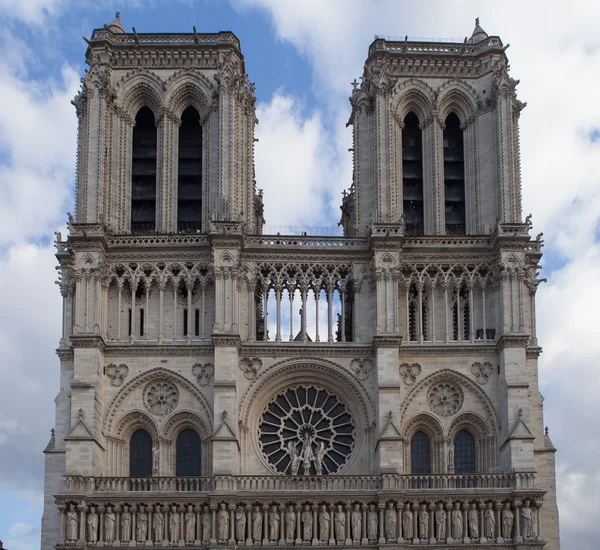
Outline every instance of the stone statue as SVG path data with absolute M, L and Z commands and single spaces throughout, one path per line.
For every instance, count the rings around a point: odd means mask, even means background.
M 457 502 L 451 514 L 452 530 L 452 538 L 458 540 L 463 538 L 463 514 L 460 508 L 460 503 Z
M 479 538 L 478 513 L 477 514 L 476 504 L 472 503 L 468 512 L 468 523 L 469 535 L 471 539 L 475 539 Z
M 346 517 L 341 505 L 338 504 L 335 511 L 334 516 L 334 521 L 335 537 L 336 541 L 345 541 L 345 525 Z
M 313 439 L 308 432 L 305 432 L 302 441 L 302 454 L 301 458 L 303 465 L 304 475 L 310 475 L 310 468 L 311 464 L 314 460 L 314 455 L 313 451 L 312 446 Z
M 164 514 L 161 509 L 161 505 L 157 504 L 153 517 L 154 537 L 155 542 L 161 542 L 165 540 L 164 525 Z
M 310 541 L 312 537 L 313 523 L 313 519 L 312 514 L 310 510 L 310 505 L 306 504 L 302 513 L 301 519 L 302 523 L 303 531 L 303 541 Z
M 289 541 L 293 541 L 295 536 L 296 522 L 296 515 L 293 506 L 289 506 L 285 514 L 285 518 L 286 540 Z
M 211 513 L 208 506 L 204 506 L 201 519 L 202 527 L 202 541 L 208 543 L 211 537 L 212 521 Z
M 97 542 L 98 536 L 99 517 L 96 511 L 96 507 L 91 504 L 89 513 L 87 517 L 88 542 Z
M 408 540 L 413 539 L 413 513 L 410 504 L 406 502 L 402 515 L 402 519 L 403 535 L 404 539 Z
M 370 504 L 367 517 L 367 531 L 368 539 L 372 541 L 377 539 L 377 530 L 378 522 L 377 513 L 374 504 Z
M 152 447 L 152 475 L 154 476 L 158 476 L 159 474 L 159 446 L 157 441 L 154 441 Z
M 325 504 L 323 504 L 319 513 L 319 541 L 326 541 L 329 539 L 330 519 L 330 515 Z
M 322 475 L 323 471 L 323 462 L 325 454 L 325 444 L 322 440 L 318 445 L 316 450 L 314 454 L 316 475 Z
M 419 539 L 429 539 L 429 513 L 427 509 L 427 505 L 423 504 L 420 509 L 418 518 L 419 534 Z
M 357 503 L 354 505 L 354 509 L 351 514 L 351 518 L 352 538 L 355 541 L 360 541 L 362 536 L 362 517 L 360 509 L 360 505 Z
M 451 442 L 449 443 L 448 444 L 448 473 L 450 474 L 454 474 L 454 457 L 455 451 L 454 446 L 452 442 Z
M 235 525 L 236 539 L 238 542 L 242 542 L 245 540 L 246 520 L 246 516 L 245 511 L 243 507 L 237 507 L 235 514 Z
M 123 506 L 123 511 L 121 515 L 121 521 L 120 542 L 129 542 L 131 539 L 131 530 L 132 516 L 127 504 Z
M 229 515 L 226 509 L 225 503 L 221 503 L 219 511 L 217 515 L 217 525 L 218 541 L 228 541 L 229 521 Z
M 69 509 L 66 515 L 67 524 L 66 533 L 66 541 L 76 541 L 78 538 L 78 523 L 77 512 L 73 503 L 69 504 Z
M 504 506 L 504 510 L 502 512 L 502 537 L 505 539 L 512 539 L 513 524 L 514 520 L 514 515 L 511 509 L 510 503 L 506 502 Z
M 147 542 L 148 526 L 148 514 L 146 513 L 144 505 L 140 505 L 139 510 L 137 514 L 136 535 L 136 540 L 139 542 Z
M 280 521 L 280 514 L 277 509 L 277 508 L 274 504 L 271 508 L 269 515 L 269 540 L 275 541 L 279 539 Z
M 262 512 L 259 506 L 254 506 L 252 517 L 252 537 L 254 540 L 254 542 L 260 542 L 262 539 L 262 527 L 263 523 Z
M 192 505 L 188 505 L 188 510 L 184 516 L 185 524 L 185 542 L 192 542 L 196 540 L 195 532 L 196 522 L 196 516 Z
M 173 505 L 171 511 L 169 520 L 170 540 L 171 543 L 177 543 L 180 538 L 180 515 L 177 509 L 177 506 Z
M 385 514 L 385 527 L 386 537 L 388 541 L 396 538 L 396 512 L 393 502 L 389 502 Z
M 436 538 L 440 540 L 446 539 L 446 512 L 444 511 L 442 503 L 438 503 L 435 513 Z
M 533 538 L 533 519 L 532 510 L 530 507 L 530 501 L 525 499 L 522 511 L 522 533 L 524 539 Z
M 115 539 L 115 526 L 116 518 L 115 514 L 112 510 L 112 506 L 108 505 L 104 517 L 104 542 L 113 542 Z
M 492 508 L 492 502 L 488 502 L 484 514 L 484 537 L 492 539 L 494 538 L 495 528 L 496 521 L 495 520 L 494 510 Z
M 297 476 L 298 472 L 301 459 L 297 451 L 296 445 L 291 439 L 288 443 L 288 450 L 291 461 L 291 475 Z

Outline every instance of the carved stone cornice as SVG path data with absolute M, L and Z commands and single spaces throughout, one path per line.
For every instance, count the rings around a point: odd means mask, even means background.
M 80 348 L 93 348 L 98 349 L 101 353 L 105 353 L 106 349 L 106 345 L 102 337 L 98 335 L 80 334 L 77 334 L 70 336 L 70 339 L 73 349 Z
M 212 334 L 213 347 L 234 347 L 239 349 L 241 346 L 241 341 L 239 335 L 219 334 Z
M 246 358 L 258 356 L 267 357 L 306 357 L 310 358 L 331 357 L 372 357 L 372 346 L 369 344 L 359 344 L 350 342 L 329 344 L 325 342 L 321 343 L 312 343 L 308 344 L 291 342 L 287 343 L 248 343 L 242 343 L 240 351 L 240 356 Z
M 393 334 L 388 334 L 386 335 L 378 335 L 373 338 L 373 342 L 372 346 L 374 352 L 381 348 L 390 348 L 399 349 L 402 343 L 402 336 Z
M 526 359 L 537 359 L 543 351 L 541 347 L 539 346 L 528 346 L 526 350 Z
M 108 357 L 119 356 L 158 357 L 210 357 L 213 353 L 213 347 L 211 342 L 207 341 L 204 345 L 195 342 L 190 345 L 186 344 L 161 345 L 149 344 L 116 345 L 110 344 L 106 346 L 105 355 Z
M 56 354 L 57 354 L 61 362 L 72 361 L 73 361 L 74 357 L 73 349 L 71 348 L 57 348 L 56 350 Z
M 512 334 L 508 333 L 501 336 L 497 344 L 497 352 L 500 353 L 506 348 L 526 348 L 528 342 L 530 338 L 528 334 Z
M 400 348 L 400 357 L 433 356 L 460 356 L 464 355 L 473 356 L 495 356 L 498 351 L 496 345 L 487 343 L 488 344 L 437 344 L 433 345 L 403 344 Z

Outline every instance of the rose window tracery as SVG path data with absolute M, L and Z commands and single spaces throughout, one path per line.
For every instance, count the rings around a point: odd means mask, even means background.
M 440 416 L 445 417 L 453 415 L 461 409 L 464 397 L 463 393 L 459 386 L 452 382 L 448 381 L 444 381 L 435 384 L 428 390 L 427 401 L 430 408 L 433 412 Z
M 165 415 L 173 411 L 177 406 L 179 399 L 179 393 L 177 387 L 172 382 L 166 381 L 159 381 L 157 382 L 151 382 L 146 388 L 144 394 L 144 403 L 148 410 L 157 415 Z
M 291 475 L 323 475 L 336 473 L 345 465 L 349 458 L 355 441 L 355 428 L 351 415 L 343 402 L 336 396 L 327 390 L 313 386 L 298 386 L 286 390 L 271 401 L 263 412 L 259 426 L 259 443 L 266 459 L 276 471 Z

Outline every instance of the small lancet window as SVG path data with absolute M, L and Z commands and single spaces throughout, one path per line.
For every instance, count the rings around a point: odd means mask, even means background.
M 417 116 L 410 111 L 405 118 L 402 133 L 402 163 L 403 185 L 403 209 L 406 225 L 406 233 L 410 235 L 424 235 L 423 164 L 422 135 Z
M 463 132 L 461 128 L 459 119 L 455 113 L 451 113 L 446 119 L 443 133 L 444 151 L 444 178 L 446 235 L 466 235 L 465 200 L 465 182 Z
M 130 477 L 150 477 L 152 474 L 152 438 L 146 430 L 142 429 L 137 429 L 132 435 L 130 439 L 129 457 L 130 461 L 129 473 Z
M 418 430 L 412 437 L 410 442 L 411 454 L 411 474 L 431 474 L 430 447 L 430 442 L 429 437 L 424 433 Z
M 178 198 L 178 231 L 187 233 L 200 231 L 202 226 L 202 129 L 198 111 L 190 105 L 183 113 L 179 129 Z
M 155 124 L 154 115 L 148 107 L 143 107 L 137 113 L 133 130 L 132 151 L 132 180 L 131 203 L 131 232 L 139 234 L 155 232 L 156 226 L 156 198 L 157 130 Z
M 185 429 L 178 435 L 176 443 L 176 476 L 201 476 L 201 443 L 200 438 L 194 430 L 190 429 Z
M 462 430 L 457 433 L 454 439 L 454 470 L 456 474 L 462 474 L 475 473 L 475 441 L 473 436 L 466 430 Z

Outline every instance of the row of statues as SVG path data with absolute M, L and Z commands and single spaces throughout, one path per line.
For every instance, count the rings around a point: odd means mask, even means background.
M 491 540 L 498 539 L 511 540 L 520 533 L 523 539 L 534 539 L 534 517 L 530 503 L 527 499 L 519 508 L 521 523 L 515 528 L 515 511 L 510 502 L 417 504 L 389 502 L 385 505 L 366 504 L 270 505 L 238 506 L 221 503 L 216 507 L 187 505 L 163 507 L 160 503 L 150 508 L 140 504 L 137 508 L 126 505 L 116 509 L 111 504 L 102 509 L 92 504 L 86 511 L 70 502 L 66 513 L 65 542 L 74 542 L 84 537 L 90 543 L 137 542 L 142 543 L 167 541 L 171 543 L 192 542 L 209 544 L 217 541 L 254 543 L 278 541 L 284 543 L 352 542 L 366 544 L 373 541 L 386 542 L 401 540 Z

